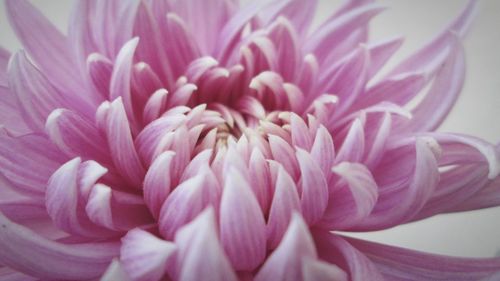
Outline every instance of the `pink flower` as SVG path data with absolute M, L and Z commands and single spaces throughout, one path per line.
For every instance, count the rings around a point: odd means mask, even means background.
M 461 39 L 468 28 L 475 6 L 472 0 L 462 13 L 431 41 L 380 79 L 371 79 L 403 42 L 400 38 L 379 42 L 367 41 L 368 22 L 384 9 L 370 0 L 350 0 L 314 31 L 309 26 L 315 10 L 314 1 L 297 0 L 255 1 L 241 8 L 236 0 L 77 0 L 66 37 L 25 0 L 6 0 L 9 19 L 25 49 L 12 55 L 0 50 L 0 224 L 0 280 L 253 280 L 257 281 L 306 280 L 473 280 L 491 277 L 500 269 L 500 258 L 471 259 L 440 256 L 353 239 L 331 231 L 367 231 L 384 229 L 447 212 L 464 211 L 500 205 L 500 147 L 470 136 L 435 132 L 458 98 L 464 78 L 465 67 Z

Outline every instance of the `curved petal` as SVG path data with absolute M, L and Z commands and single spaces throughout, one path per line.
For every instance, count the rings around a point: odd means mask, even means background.
M 234 281 L 238 280 L 236 275 L 231 266 L 229 261 L 225 255 L 223 249 L 217 236 L 215 215 L 213 209 L 209 207 L 199 215 L 190 223 L 185 226 L 176 233 L 175 242 L 178 247 L 177 262 L 178 266 L 177 270 L 178 278 L 173 278 L 180 281 L 196 281 L 200 280 L 215 281 Z
M 119 244 L 109 242 L 78 244 L 63 244 L 46 239 L 40 236 L 21 225 L 16 224 L 10 221 L 0 213 L 0 250 L 0 262 L 10 267 L 33 276 L 44 279 L 75 280 L 89 279 L 98 277 L 103 273 L 113 257 L 118 255 L 119 249 Z
M 114 281 L 118 280 L 123 281 L 132 281 L 125 271 L 122 265 L 118 259 L 113 259 L 113 260 L 104 273 L 100 279 L 100 281 Z
M 122 238 L 122 245 L 120 251 L 120 258 L 124 269 L 128 274 L 132 280 L 139 281 L 156 280 L 160 280 L 165 273 L 167 268 L 167 262 L 171 256 L 175 253 L 176 248 L 174 244 L 158 238 L 149 232 L 137 228 L 128 232 L 127 235 Z
M 235 270 L 251 271 L 258 267 L 264 259 L 266 254 L 266 229 L 264 217 L 257 201 L 247 181 L 236 168 L 229 168 L 226 178 L 221 200 L 220 213 L 220 235 L 223 247 Z
M 424 253 L 406 249 L 374 243 L 346 237 L 345 239 L 358 250 L 362 252 L 372 261 L 382 274 L 386 278 L 391 280 L 395 279 L 400 280 L 477 280 L 491 275 L 500 271 L 500 258 L 461 258 L 444 256 Z

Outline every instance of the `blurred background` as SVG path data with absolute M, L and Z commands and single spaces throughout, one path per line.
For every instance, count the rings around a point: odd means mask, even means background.
M 500 140 L 500 0 L 478 0 L 479 12 L 468 36 L 464 42 L 467 59 L 467 76 L 462 95 L 440 131 L 457 132 L 474 135 L 497 144 Z M 500 255 L 500 207 L 465 213 L 441 215 L 419 222 L 396 227 L 385 231 L 350 235 L 370 240 L 429 252 L 459 256 L 482 257 Z M 380 0 L 379 3 L 386 5 L 388 9 L 373 20 L 371 33 L 373 39 L 381 39 L 403 34 L 406 38 L 404 45 L 389 63 L 389 67 L 408 55 L 438 32 L 457 14 L 467 1 L 463 0 Z M 34 4 L 63 31 L 65 32 L 72 0 L 32 0 Z M 0 4 L 0 45 L 12 51 L 19 49 L 20 45 L 8 24 L 3 3 Z M 320 0 L 318 14 L 315 20 L 316 26 L 342 3 L 337 0 Z

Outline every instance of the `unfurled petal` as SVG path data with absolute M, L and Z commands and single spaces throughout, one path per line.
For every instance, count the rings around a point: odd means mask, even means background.
M 385 278 L 389 279 L 414 280 L 477 280 L 492 275 L 500 270 L 500 258 L 460 258 L 428 254 L 396 247 L 388 246 L 366 241 L 349 238 L 344 239 L 351 244 L 358 250 L 363 252 L 375 265 Z
M 259 270 L 255 277 L 255 281 L 261 281 L 274 280 L 278 281 L 293 280 L 302 280 L 302 264 L 305 259 L 309 258 L 316 259 L 317 255 L 314 243 L 307 227 L 302 218 L 296 212 L 292 217 L 286 232 L 278 247 L 273 252 Z
M 119 246 L 118 243 L 108 243 L 104 242 L 96 243 L 71 244 L 67 245 L 45 239 L 24 226 L 13 223 L 0 214 L 0 244 L 2 251 L 0 251 L 0 262 L 10 267 L 40 278 L 46 279 L 78 280 L 95 278 L 101 275 L 105 270 L 112 258 L 118 255 Z
M 168 261 L 175 251 L 175 245 L 172 243 L 158 238 L 149 232 L 139 229 L 133 229 L 127 233 L 127 235 L 122 238 L 122 244 L 120 252 L 122 266 L 132 280 L 160 280 L 166 271 Z
M 231 267 L 229 260 L 225 255 L 217 236 L 214 211 L 211 207 L 204 211 L 191 222 L 177 232 L 175 238 L 175 242 L 178 247 L 177 261 L 179 265 L 177 280 L 184 281 L 196 281 L 201 279 L 209 281 L 234 281 L 239 280 Z

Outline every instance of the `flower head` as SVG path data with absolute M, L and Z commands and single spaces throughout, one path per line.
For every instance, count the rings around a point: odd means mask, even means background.
M 290 0 L 254 1 L 241 7 L 235 0 L 77 0 L 67 35 L 63 35 L 26 0 L 6 0 L 9 19 L 25 49 L 12 54 L 0 51 L 1 124 L 0 141 L 0 276 L 53 280 L 257 280 L 475 280 L 494 274 L 500 267 L 500 259 L 463 259 L 427 254 L 349 238 L 335 232 L 380 230 L 446 212 L 469 210 L 499 205 L 500 148 L 474 137 L 435 132 L 460 94 L 466 68 L 461 40 L 468 28 L 475 7 L 474 0 L 433 40 L 379 79 L 373 78 L 402 43 L 401 37 L 374 43 L 368 40 L 368 22 L 384 8 L 370 0 L 348 1 L 318 28 L 310 28 L 316 1 Z

